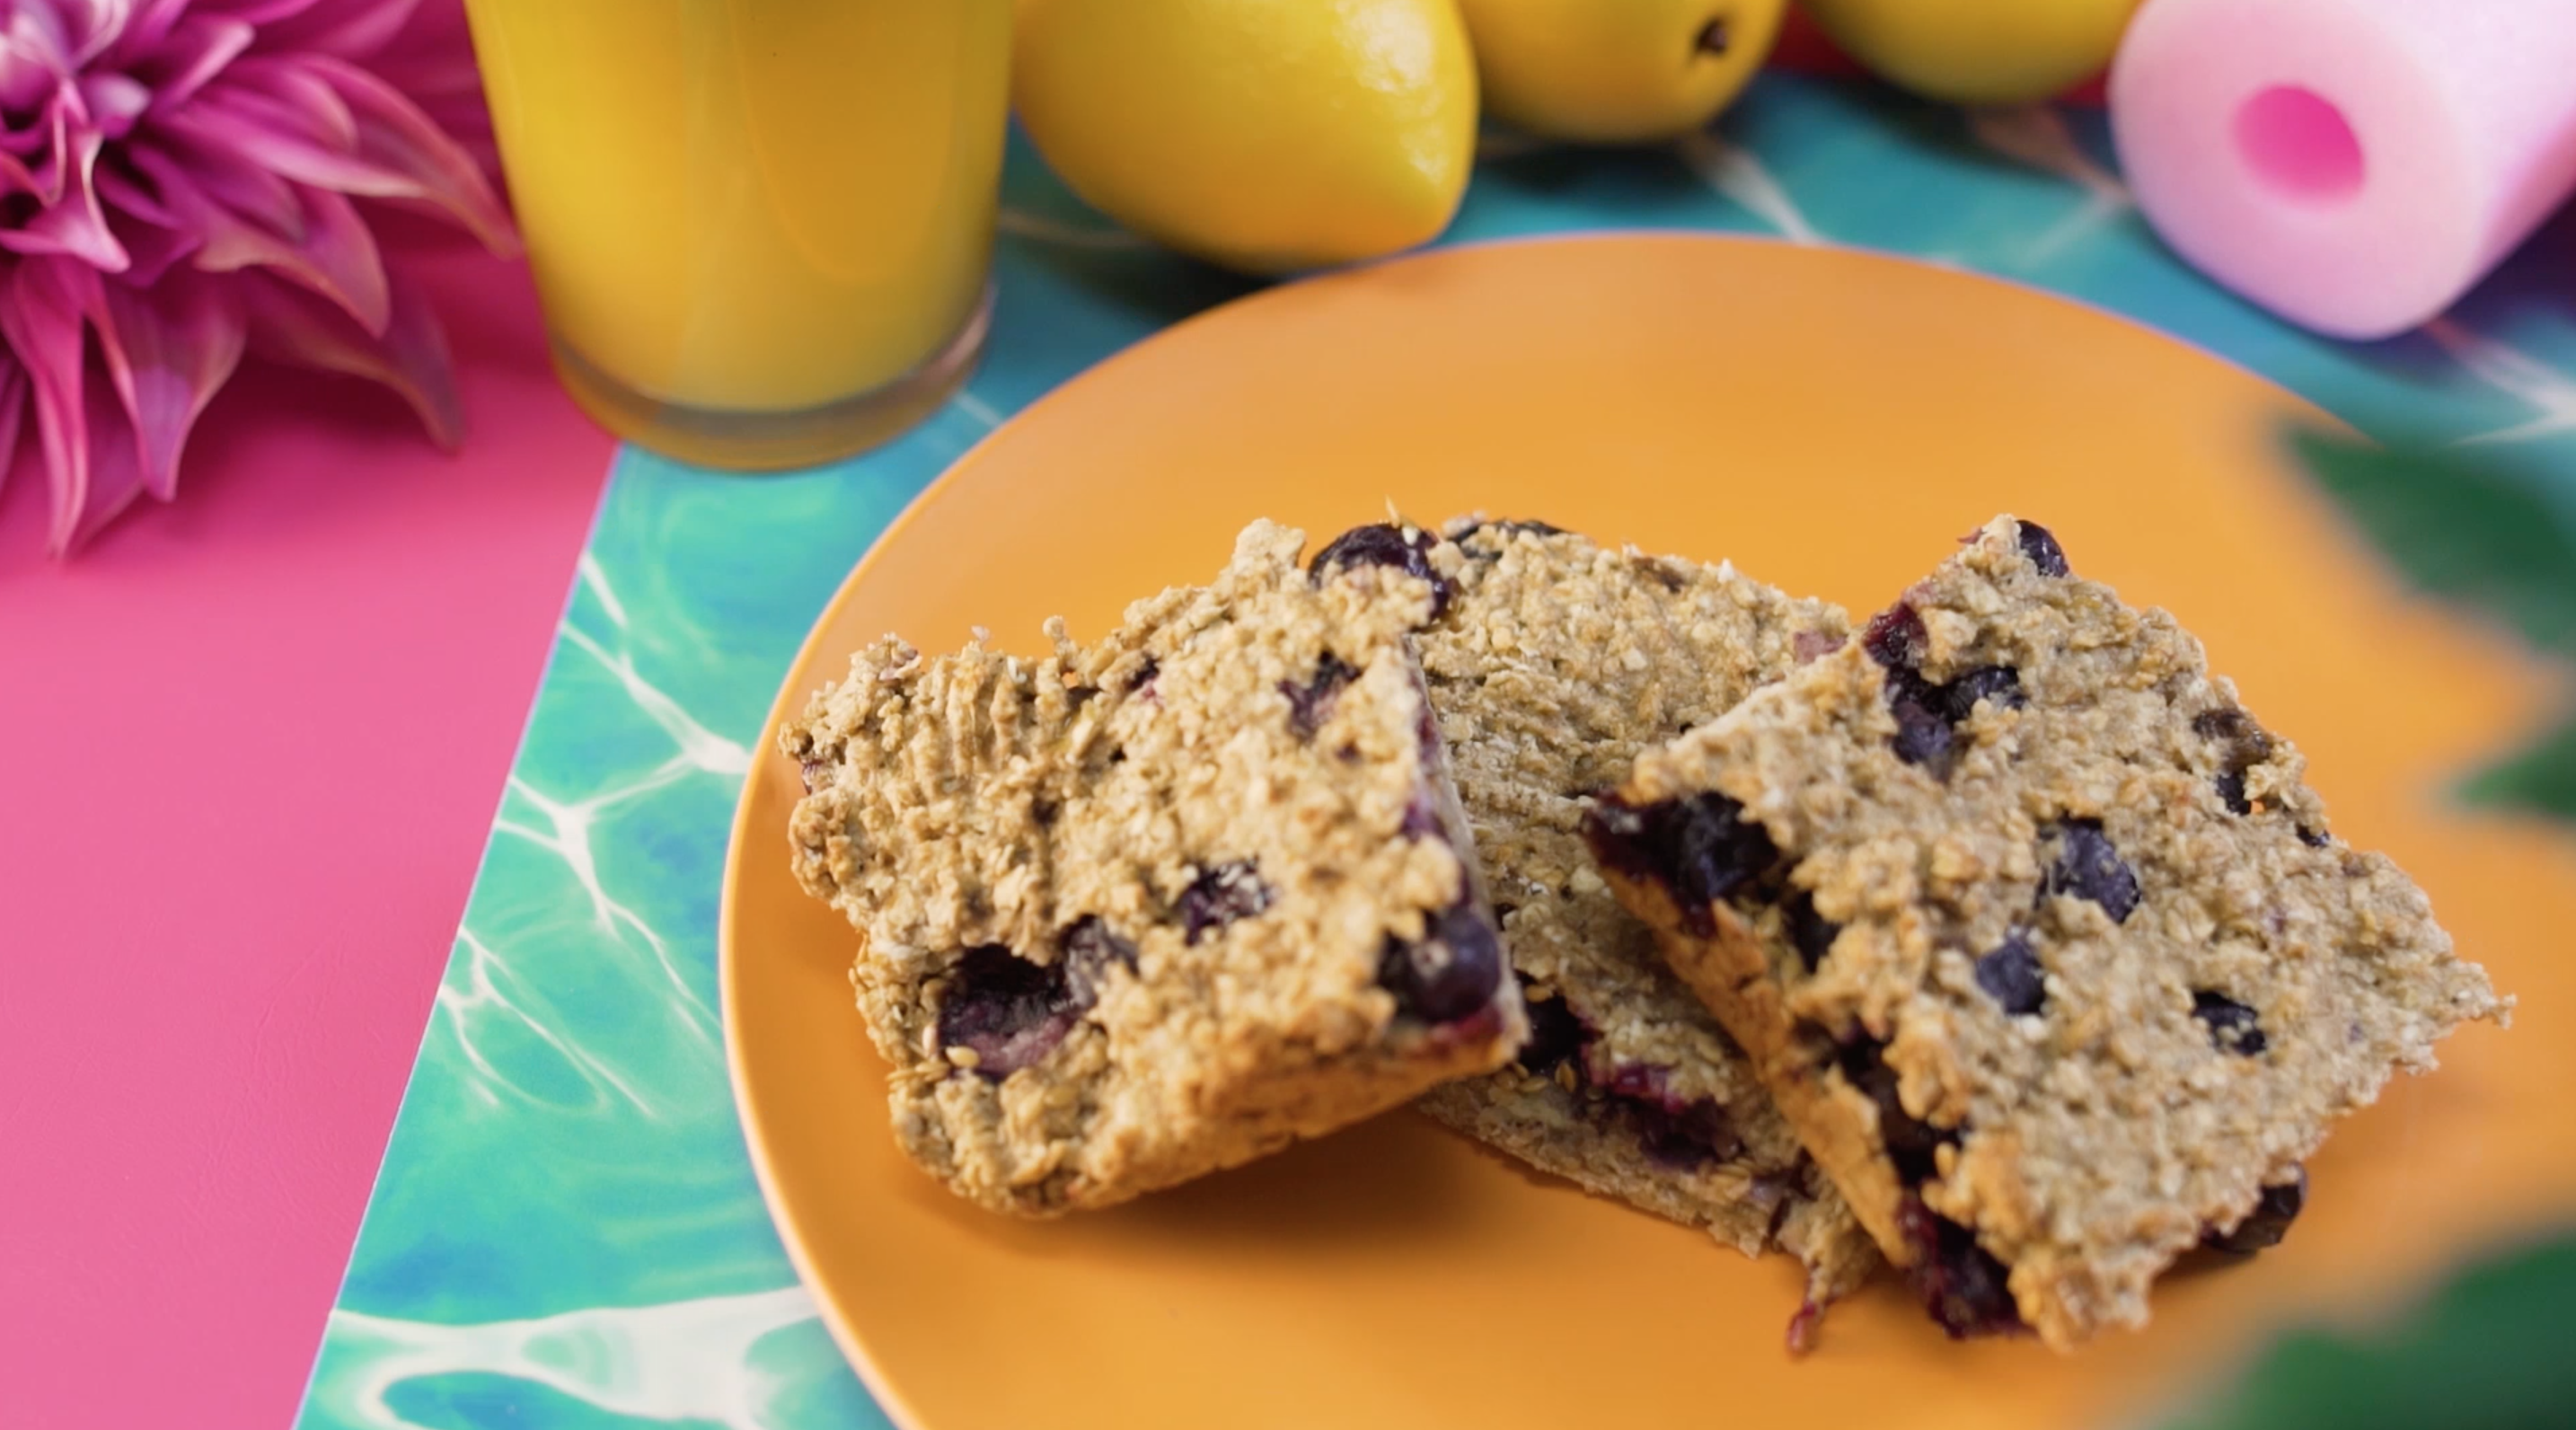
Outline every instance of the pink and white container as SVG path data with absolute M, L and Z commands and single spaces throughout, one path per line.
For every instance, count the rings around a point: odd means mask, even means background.
M 2171 246 L 2218 281 L 2292 321 L 2337 337 L 2372 339 L 2402 332 L 2436 315 L 2485 275 L 2576 189 L 2576 0 L 2148 0 L 2131 26 L 2110 77 L 2109 100 L 2116 144 L 2142 211 Z

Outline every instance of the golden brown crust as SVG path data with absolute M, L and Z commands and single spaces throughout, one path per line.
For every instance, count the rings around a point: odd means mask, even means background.
M 1051 624 L 1055 653 L 1032 663 L 974 647 L 930 659 L 891 639 L 870 648 L 781 735 L 810 788 L 791 818 L 791 855 L 803 886 L 843 911 L 864 936 L 852 979 L 870 1037 L 890 1064 L 894 1131 L 909 1155 L 964 1196 L 998 1210 L 1037 1214 L 1108 1205 L 1372 1115 L 1448 1077 L 1489 1069 L 1511 1055 L 1525 1028 L 1516 990 L 1497 975 L 1467 1013 L 1445 1020 L 1414 1016 L 1381 979 L 1390 951 L 1410 946 L 1439 961 L 1452 941 L 1493 936 L 1463 831 L 1443 828 L 1436 811 L 1453 800 L 1405 633 L 1428 609 L 1424 583 L 1377 570 L 1312 584 L 1295 564 L 1301 536 L 1265 522 L 1248 529 L 1219 580 L 1136 603 L 1122 628 L 1086 648 Z

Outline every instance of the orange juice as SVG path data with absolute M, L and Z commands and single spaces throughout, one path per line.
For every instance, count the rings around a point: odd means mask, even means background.
M 510 187 L 564 378 L 595 416 L 644 443 L 719 464 L 778 465 L 833 456 L 854 446 L 831 414 L 868 410 L 882 428 L 890 393 L 917 415 L 962 377 L 980 337 L 1005 126 L 1011 0 L 469 0 L 470 17 Z M 770 428 L 803 434 L 780 445 L 759 435 Z

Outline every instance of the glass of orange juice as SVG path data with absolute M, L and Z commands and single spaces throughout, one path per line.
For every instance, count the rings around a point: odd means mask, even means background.
M 988 274 L 1005 130 L 1011 0 L 467 0 L 508 182 L 563 382 L 587 412 L 620 436 L 689 462 L 751 470 L 811 465 L 876 445 L 924 416 L 964 380 L 980 352 L 990 309 Z

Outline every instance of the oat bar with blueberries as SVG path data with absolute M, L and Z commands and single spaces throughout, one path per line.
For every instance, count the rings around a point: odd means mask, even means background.
M 1714 723 L 1648 754 L 1588 825 L 1594 848 L 1623 900 L 1656 928 L 1670 964 L 1751 1053 L 1777 1102 L 1883 1248 L 1954 1335 L 2030 1326 L 2053 1348 L 2147 1320 L 2150 1282 L 2180 1255 L 2203 1243 L 2247 1251 L 2278 1240 L 2307 1193 L 2302 1167 L 2336 1117 L 2373 1101 L 2394 1070 L 2429 1071 L 2435 1042 L 2466 1020 L 2504 1021 L 2511 1004 L 2453 950 L 2422 892 L 2390 861 L 2334 838 L 2294 745 L 2264 728 L 2176 622 L 2074 574 L 2049 531 L 2004 516 L 1870 623 L 1861 640 L 1753 695 Z
M 907 1154 L 951 1189 L 991 1209 L 1037 1215 L 1104 1206 L 1251 1159 L 1401 1104 L 1441 1081 L 1507 1062 L 1526 1034 L 1518 990 L 1508 978 L 1408 635 L 1431 611 L 1432 583 L 1375 567 L 1313 582 L 1299 568 L 1300 534 L 1263 521 L 1248 529 L 1216 582 L 1137 602 L 1117 631 L 1085 647 L 1052 622 L 1053 655 L 1025 662 L 976 646 L 932 658 L 892 639 L 869 648 L 781 734 L 808 787 L 791 820 L 792 860 L 803 887 L 842 911 L 862 934 L 852 978 L 868 1034 L 890 1065 L 893 1131 Z
M 1423 666 L 1534 1033 L 1511 1066 L 1435 1089 L 1417 1104 L 1435 1119 L 1588 1190 L 1707 1231 L 1750 1256 L 1778 1246 L 1808 1265 L 1811 1307 L 1845 1293 L 1880 1262 L 1874 1246 L 1773 1106 L 1729 1036 L 1657 957 L 1650 930 L 1616 903 L 1582 843 L 1582 813 L 1590 796 L 1620 782 L 1642 750 L 1721 714 L 1758 686 L 1843 642 L 1849 627 L 1838 608 L 1790 598 L 1729 568 L 1605 547 L 1541 523 L 1457 520 L 1441 534 L 1389 524 L 1356 528 L 1318 554 L 1318 570 L 1373 564 L 1412 571 L 1444 588 L 1434 617 L 1417 635 Z M 1813 1323 L 1810 1310 L 1792 1328 L 1801 1337 Z

